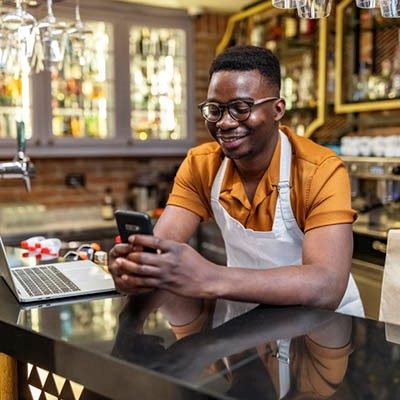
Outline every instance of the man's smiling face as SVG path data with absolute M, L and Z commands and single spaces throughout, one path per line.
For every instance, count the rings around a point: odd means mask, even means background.
M 249 116 L 246 120 L 240 122 L 234 119 L 226 110 L 220 120 L 214 123 L 206 121 L 206 125 L 210 133 L 220 145 L 223 152 L 227 157 L 234 159 L 251 159 L 267 150 L 276 141 L 277 129 L 277 103 L 283 101 L 278 99 L 273 101 L 262 103 L 253 107 Z M 238 71 L 223 70 L 214 73 L 211 78 L 208 91 L 207 100 L 223 104 L 242 99 L 249 99 L 256 100 L 268 97 L 279 97 L 278 90 L 265 79 L 258 70 Z

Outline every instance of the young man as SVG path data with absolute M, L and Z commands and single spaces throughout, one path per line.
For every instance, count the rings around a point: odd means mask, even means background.
M 267 49 L 251 46 L 235 46 L 227 49 L 214 60 L 211 66 L 207 100 L 199 105 L 207 128 L 215 141 L 191 149 L 179 170 L 166 208 L 155 228 L 155 236 L 131 236 L 130 245 L 116 246 L 111 252 L 111 269 L 117 289 L 126 294 L 135 294 L 154 288 L 188 298 L 187 303 L 194 307 L 199 303 L 197 299 L 226 299 L 228 313 L 231 308 L 228 301 L 288 305 L 297 304 L 329 308 L 360 316 L 364 313 L 357 288 L 350 274 L 352 253 L 352 223 L 356 216 L 351 207 L 349 179 L 343 163 L 333 152 L 293 133 L 290 129 L 278 125 L 285 112 L 285 101 L 280 96 L 280 61 Z M 200 222 L 214 217 L 225 240 L 229 268 L 208 261 L 186 244 Z M 139 251 L 144 246 L 159 249 L 159 254 L 144 253 Z M 188 307 L 188 319 L 193 309 Z

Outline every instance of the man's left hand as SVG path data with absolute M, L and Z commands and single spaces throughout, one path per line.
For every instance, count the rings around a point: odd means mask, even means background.
M 158 250 L 157 254 L 145 252 L 132 252 L 122 258 L 117 258 L 116 263 L 118 264 L 120 273 L 122 273 L 121 278 L 127 286 L 148 287 L 163 289 L 185 297 L 202 298 L 213 298 L 217 297 L 215 288 L 218 280 L 218 276 L 223 272 L 219 266 L 210 262 L 204 258 L 189 245 L 168 240 L 161 239 L 154 236 L 144 235 L 134 235 L 129 238 L 129 241 L 133 247 L 140 246 L 152 248 Z

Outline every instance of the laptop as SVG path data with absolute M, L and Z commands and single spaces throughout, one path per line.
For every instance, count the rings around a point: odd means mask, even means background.
M 0 236 L 0 273 L 3 278 L 19 302 L 32 302 L 52 299 L 56 299 L 98 293 L 115 291 L 115 287 L 111 275 L 106 272 L 90 260 L 85 260 L 65 262 L 59 262 L 48 264 L 28 266 L 11 266 L 2 240 Z

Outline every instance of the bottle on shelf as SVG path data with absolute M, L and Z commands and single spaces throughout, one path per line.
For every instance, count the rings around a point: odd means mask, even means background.
M 290 15 L 285 16 L 284 21 L 284 35 L 286 39 L 293 39 L 298 36 L 298 19 L 293 15 L 288 14 Z
M 391 84 L 391 79 L 392 64 L 390 59 L 384 59 L 381 64 L 381 71 L 376 78 L 376 82 L 374 86 L 374 90 L 375 98 L 382 99 L 387 98 L 390 90 Z
M 113 195 L 111 186 L 110 188 L 108 185 L 105 189 L 101 205 L 101 215 L 104 220 L 112 220 L 114 217 L 115 206 L 116 204 Z
M 391 87 L 388 96 L 390 98 L 396 98 L 400 97 L 400 28 L 398 31 L 398 42 L 396 47 L 395 50 L 392 62 L 393 67 L 392 70 L 390 80 L 391 78 Z
M 327 65 L 327 99 L 328 103 L 332 104 L 334 103 L 335 89 L 335 74 L 334 59 L 334 55 L 332 51 L 331 50 L 328 54 Z
M 290 110 L 294 107 L 293 100 L 294 84 L 293 80 L 289 75 L 286 66 L 282 65 L 281 67 L 282 83 L 282 94 L 286 101 L 286 110 Z
M 302 58 L 301 77 L 298 81 L 298 96 L 297 107 L 311 107 L 315 106 L 315 101 L 313 92 L 313 88 L 315 84 L 314 72 L 312 66 L 312 57 L 310 53 L 305 53 Z

